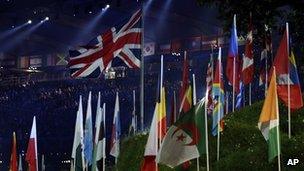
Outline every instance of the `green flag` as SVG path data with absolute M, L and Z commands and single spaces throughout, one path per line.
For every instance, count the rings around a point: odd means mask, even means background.
M 73 144 L 72 157 L 74 163 L 73 167 L 74 166 L 75 171 L 83 171 L 84 169 L 84 164 L 83 145 L 83 116 L 82 101 L 82 97 L 80 96 L 79 104 L 79 108 L 77 112 L 77 116 L 76 120 L 75 129 L 74 140 Z
M 206 143 L 205 124 L 204 105 L 205 101 L 202 100 L 194 106 L 190 110 L 180 117 L 178 121 L 170 127 L 164 139 L 156 159 L 158 163 L 164 164 L 172 168 L 192 159 L 197 158 L 206 153 Z

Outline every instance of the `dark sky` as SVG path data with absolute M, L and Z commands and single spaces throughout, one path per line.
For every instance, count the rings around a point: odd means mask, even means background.
M 105 5 L 104 1 L 90 0 L 45 0 L 41 1 L 37 0 L 26 0 L 28 1 L 12 0 L 9 2 L 2 0 L 0 3 L 0 21 L 1 19 L 0 29 L 2 33 L 14 26 L 18 26 L 32 18 L 33 24 L 22 29 L 18 32 L 5 39 L 0 39 L 0 51 L 8 52 L 15 55 L 32 55 L 65 52 L 70 48 L 81 44 L 86 43 L 97 35 L 102 33 L 104 30 L 116 25 L 125 22 L 136 9 L 141 8 L 141 3 L 136 2 L 136 0 L 120 0 L 119 6 L 116 1 L 109 1 L 111 6 L 104 16 L 97 21 L 96 25 L 92 29 L 88 29 L 90 23 L 100 12 L 103 5 Z M 217 33 L 221 23 L 216 19 L 217 11 L 215 8 L 198 6 L 195 0 L 153 0 L 144 15 L 145 31 L 145 41 L 148 42 L 154 41 L 159 42 L 164 42 L 178 38 L 183 38 L 195 35 L 213 35 Z M 50 16 L 50 21 L 43 24 L 29 35 L 24 36 L 22 33 L 47 16 Z M 12 44 L 7 48 L 3 48 L 3 44 Z M 88 13 L 92 10 L 92 14 Z

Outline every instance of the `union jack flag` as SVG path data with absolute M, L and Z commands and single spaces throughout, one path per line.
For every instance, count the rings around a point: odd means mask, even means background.
M 111 66 L 114 59 L 119 59 L 126 65 L 130 68 L 140 68 L 140 57 L 141 43 L 142 30 L 141 27 L 141 17 L 142 15 L 141 10 L 137 10 L 132 16 L 127 23 L 123 25 L 120 29 L 117 27 L 113 27 L 105 32 L 101 35 L 94 39 L 86 46 L 82 46 L 76 50 L 70 50 L 70 59 L 68 65 L 71 71 L 71 75 L 73 78 L 88 77 L 99 77 L 106 68 Z

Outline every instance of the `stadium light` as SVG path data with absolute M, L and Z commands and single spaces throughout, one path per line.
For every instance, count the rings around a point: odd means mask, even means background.
M 49 17 L 45 17 L 45 19 L 47 22 L 50 18 Z
M 28 20 L 28 22 L 26 23 L 31 24 L 32 22 L 32 20 Z
M 111 7 L 110 6 L 108 3 L 105 8 L 107 9 Z

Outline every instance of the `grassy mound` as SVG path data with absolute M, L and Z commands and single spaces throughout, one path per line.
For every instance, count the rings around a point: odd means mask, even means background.
M 209 135 L 209 148 L 210 164 L 211 170 L 277 170 L 277 161 L 275 158 L 270 164 L 268 161 L 268 146 L 257 126 L 258 121 L 262 106 L 262 102 L 259 102 L 252 105 L 225 116 L 225 126 L 224 131 L 221 135 L 220 156 L 220 161 L 216 162 L 216 144 L 217 138 Z M 292 113 L 292 139 L 288 138 L 287 108 L 280 104 L 280 125 L 281 147 L 282 152 L 281 159 L 281 165 L 283 170 L 304 170 L 304 110 L 299 110 Z M 147 138 L 147 135 L 138 135 L 124 140 L 121 149 L 121 154 L 118 160 L 118 170 L 124 171 L 125 170 L 135 171 L 139 170 L 143 158 L 144 150 Z M 299 164 L 295 166 L 287 166 L 288 159 L 293 159 L 296 158 L 300 160 Z M 204 155 L 200 159 L 200 170 L 206 170 L 206 159 Z M 160 170 L 164 171 L 171 170 L 175 170 L 164 166 L 160 166 Z M 193 160 L 190 170 L 196 170 L 195 160 Z M 208 119 L 210 129 L 212 120 Z

